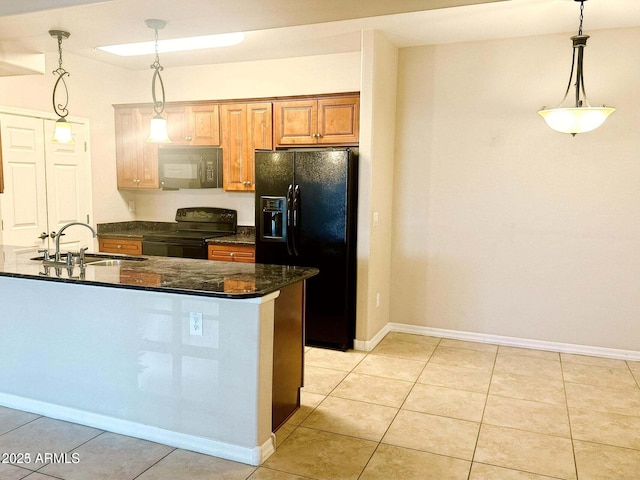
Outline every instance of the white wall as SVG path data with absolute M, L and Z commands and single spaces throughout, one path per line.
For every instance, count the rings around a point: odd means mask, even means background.
M 358 300 L 356 338 L 361 341 L 368 341 L 389 322 L 391 225 L 393 190 L 393 177 L 398 55 L 398 49 L 378 31 L 364 31 L 362 37 L 362 77 L 359 164 L 358 249 Z M 373 221 L 374 212 L 377 217 L 377 226 Z
M 569 74 L 571 49 L 570 34 L 404 49 L 400 51 L 396 159 L 394 175 L 394 222 L 391 321 L 430 327 L 629 350 L 640 350 L 640 141 L 640 64 L 628 55 L 640 49 L 640 28 L 588 32 L 591 36 L 585 54 L 585 82 L 591 103 L 614 105 L 618 110 L 597 131 L 573 137 L 551 131 L 536 113 L 544 104 L 553 106 L 561 100 Z

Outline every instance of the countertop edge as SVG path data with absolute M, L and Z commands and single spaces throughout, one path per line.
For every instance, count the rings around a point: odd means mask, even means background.
M 108 259 L 118 260 L 111 264 L 103 263 L 105 253 L 89 253 L 85 255 L 95 255 L 97 260 L 87 263 L 82 269 L 79 265 L 65 266 L 43 265 L 41 257 L 34 258 L 35 252 L 14 246 L 0 245 L 0 276 L 14 278 L 51 281 L 62 283 L 182 294 L 196 296 L 235 299 L 262 297 L 297 282 L 306 280 L 318 274 L 320 270 L 313 267 L 286 265 L 217 261 L 141 255 L 130 256 L 107 254 Z
M 304 281 L 316 275 L 316 272 L 311 272 L 286 282 L 279 284 L 277 288 L 266 289 L 258 292 L 235 293 L 213 292 L 183 288 L 167 287 L 159 287 L 139 285 L 122 284 L 118 284 L 96 281 L 67 278 L 49 277 L 15 273 L 0 272 L 0 277 L 7 277 L 31 280 L 73 284 L 78 285 L 102 287 L 132 290 L 137 290 L 187 295 L 203 297 L 220 298 L 235 300 L 247 299 L 264 297 L 280 290 L 289 285 L 294 284 L 300 281 Z

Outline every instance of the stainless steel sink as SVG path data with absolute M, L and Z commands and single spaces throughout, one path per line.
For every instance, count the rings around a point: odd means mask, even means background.
M 89 264 L 93 264 L 97 262 L 102 262 L 111 260 L 116 261 L 146 261 L 147 258 L 136 256 L 115 255 L 95 253 L 85 253 L 85 263 Z
M 130 262 L 128 261 L 138 262 L 147 260 L 147 258 L 136 256 L 129 256 L 112 254 L 94 253 L 84 253 L 85 265 L 106 266 L 122 265 L 120 264 L 125 261 Z M 31 260 L 42 261 L 45 259 L 42 255 L 37 257 L 31 258 Z M 77 265 L 79 262 L 78 258 L 74 258 L 73 265 Z M 66 261 L 66 254 L 62 254 L 62 261 Z
M 115 259 L 109 259 L 105 260 L 101 260 L 89 262 L 86 262 L 85 265 L 90 266 L 118 266 L 122 264 L 123 262 L 127 262 L 129 260 Z

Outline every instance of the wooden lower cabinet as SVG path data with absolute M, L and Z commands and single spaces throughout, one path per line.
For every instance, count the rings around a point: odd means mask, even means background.
M 304 340 L 303 335 L 304 313 L 304 294 L 305 282 L 298 282 L 282 289 L 279 296 L 275 299 L 274 316 L 274 342 L 272 402 L 272 431 L 276 431 L 300 407 L 300 390 L 303 385 L 303 358 Z
M 210 244 L 208 247 L 208 260 L 229 261 L 247 263 L 255 263 L 255 246 L 249 245 L 236 245 L 214 244 Z
M 128 238 L 119 238 L 113 237 L 111 238 L 99 238 L 99 251 L 107 253 L 117 253 L 129 255 L 142 255 L 142 240 L 135 240 Z

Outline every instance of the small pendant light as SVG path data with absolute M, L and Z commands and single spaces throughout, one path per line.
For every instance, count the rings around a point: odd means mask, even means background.
M 147 142 L 154 143 L 172 143 L 168 135 L 166 119 L 161 115 L 164 110 L 165 104 L 165 94 L 164 85 L 160 73 L 163 69 L 159 61 L 158 34 L 158 30 L 165 27 L 167 21 L 156 19 L 147 19 L 145 22 L 147 26 L 155 31 L 155 60 L 151 67 L 154 71 L 152 82 L 152 91 L 153 107 L 155 114 L 150 123 L 150 133 Z M 156 80 L 159 80 L 160 90 L 163 98 L 159 101 L 156 96 Z
M 573 43 L 573 53 L 571 73 L 565 95 L 558 107 L 551 109 L 544 108 L 538 112 L 543 118 L 549 127 L 561 133 L 569 133 L 574 136 L 579 133 L 584 133 L 598 128 L 615 109 L 611 107 L 592 107 L 587 100 L 584 86 L 583 69 L 583 58 L 587 40 L 589 36 L 582 33 L 584 0 L 573 0 L 580 2 L 580 24 L 577 36 L 570 37 Z M 562 106 L 570 91 L 572 83 L 575 87 L 575 106 L 567 107 Z M 573 82 L 574 70 L 576 74 L 575 83 Z
M 66 39 L 70 36 L 69 32 L 58 30 L 50 30 L 49 33 L 52 37 L 57 38 L 58 43 L 59 65 L 57 69 L 53 71 L 53 75 L 58 75 L 58 79 L 55 83 L 52 95 L 52 100 L 54 112 L 60 117 L 56 122 L 52 141 L 57 143 L 72 144 L 74 143 L 70 124 L 66 120 L 68 113 L 67 107 L 69 98 L 67 86 L 64 77 L 70 75 L 62 66 L 62 38 Z M 65 104 L 56 104 L 56 92 L 60 83 L 64 87 L 65 97 Z

